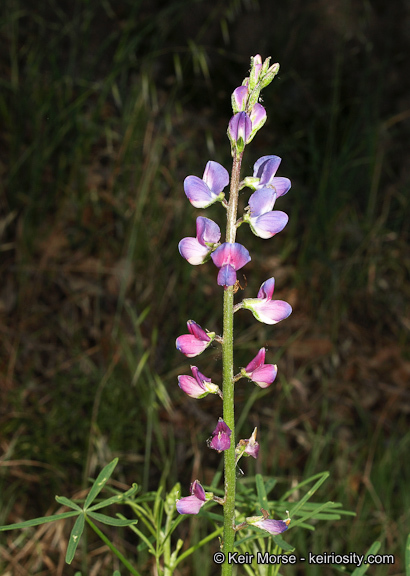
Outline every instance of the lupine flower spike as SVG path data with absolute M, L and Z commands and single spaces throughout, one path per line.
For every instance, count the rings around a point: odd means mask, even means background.
M 213 160 L 207 163 L 202 179 L 196 176 L 188 176 L 184 182 L 184 192 L 194 208 L 205 208 L 220 201 L 226 211 L 227 222 L 225 240 L 221 242 L 221 230 L 216 222 L 204 217 L 196 218 L 196 236 L 183 238 L 178 245 L 180 254 L 192 265 L 199 265 L 211 259 L 218 269 L 217 284 L 223 288 L 223 337 L 204 330 L 192 320 L 187 322 L 189 334 L 180 335 L 176 341 L 177 349 L 190 358 L 201 354 L 214 340 L 222 345 L 223 382 L 222 391 L 195 366 L 191 366 L 192 375 L 182 375 L 178 377 L 179 388 L 191 398 L 199 399 L 209 394 L 219 395 L 223 401 L 223 414 L 207 443 L 208 447 L 224 454 L 225 489 L 223 499 L 205 491 L 197 479 L 191 486 L 190 496 L 179 499 L 176 505 L 179 514 L 197 514 L 207 501 L 211 500 L 224 506 L 224 527 L 222 551 L 227 559 L 234 549 L 235 532 L 241 528 L 255 526 L 273 535 L 283 533 L 288 527 L 290 520 L 274 520 L 262 509 L 262 516 L 247 517 L 245 522 L 236 525 L 235 497 L 236 467 L 242 456 L 257 458 L 259 453 L 256 427 L 250 437 L 235 443 L 234 385 L 240 378 L 245 377 L 261 388 L 267 388 L 275 381 L 278 366 L 265 363 L 266 349 L 262 348 L 241 372 L 233 377 L 233 313 L 242 308 L 250 310 L 256 319 L 267 324 L 274 324 L 288 317 L 292 310 L 287 302 L 273 299 L 275 281 L 272 277 L 262 284 L 256 298 L 246 298 L 235 306 L 234 302 L 237 289 L 237 272 L 252 260 L 247 247 L 235 241 L 240 224 L 248 223 L 253 233 L 263 239 L 269 239 L 284 229 L 288 221 L 287 213 L 273 209 L 277 199 L 287 193 L 291 186 L 289 179 L 275 176 L 282 160 L 276 155 L 263 156 L 254 163 L 252 175 L 241 180 L 240 175 L 244 150 L 267 120 L 266 110 L 260 102 L 260 93 L 272 80 L 279 70 L 279 64 L 270 65 L 270 58 L 263 60 L 258 54 L 252 58 L 249 76 L 232 92 L 231 101 L 233 113 L 227 129 L 233 160 L 231 177 L 223 166 Z M 246 187 L 251 190 L 245 213 L 238 218 L 238 203 L 239 191 Z M 223 572 L 225 576 L 232 575 L 232 566 L 224 562 Z M 229 198 L 225 199 L 224 189 L 230 183 Z

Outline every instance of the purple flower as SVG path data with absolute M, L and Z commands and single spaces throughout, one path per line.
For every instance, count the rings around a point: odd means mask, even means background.
M 284 520 L 275 520 L 266 518 L 263 516 L 259 517 L 250 517 L 246 518 L 247 524 L 258 527 L 269 532 L 270 534 L 275 535 L 279 534 L 287 530 L 290 522 L 290 518 Z
M 231 431 L 225 423 L 222 418 L 219 418 L 218 423 L 215 429 L 212 434 L 211 438 L 207 440 L 208 447 L 216 450 L 219 452 L 226 450 L 230 448 L 230 441 Z
M 176 501 L 176 505 L 177 511 L 181 514 L 198 514 L 199 510 L 206 502 L 206 501 L 211 499 L 213 495 L 212 493 L 206 493 L 201 485 L 197 479 L 191 485 L 190 490 L 191 496 L 182 498 Z
M 250 112 L 250 117 L 252 125 L 252 138 L 248 139 L 251 141 L 254 135 L 264 124 L 266 122 L 267 116 L 265 108 L 261 104 L 257 103 L 252 107 L 252 110 Z
M 242 85 L 235 89 L 233 93 L 231 98 L 232 106 L 234 114 L 235 114 L 241 111 L 245 111 L 248 95 L 248 90 L 247 86 Z
M 190 333 L 179 336 L 176 340 L 176 348 L 181 352 L 188 357 L 193 357 L 202 353 L 211 343 L 215 337 L 215 332 L 205 332 L 197 323 L 192 320 L 188 320 L 187 326 Z
M 229 122 L 228 129 L 227 133 L 232 145 L 232 147 L 238 150 L 238 152 L 242 152 L 251 135 L 252 129 L 252 123 L 250 118 L 247 113 L 242 111 L 237 113 L 233 116 Z
M 291 183 L 288 178 L 280 177 L 275 177 L 276 172 L 281 162 L 281 158 L 274 155 L 268 155 L 260 158 L 255 162 L 253 176 L 254 179 L 259 179 L 253 188 L 261 188 L 268 187 L 275 190 L 277 198 L 287 193 L 291 187 Z
M 275 379 L 277 374 L 277 367 L 278 366 L 264 363 L 266 350 L 265 348 L 261 348 L 255 358 L 244 368 L 242 368 L 241 373 L 243 376 L 247 377 L 260 387 L 265 388 L 269 387 Z
M 242 456 L 251 456 L 256 459 L 258 455 L 259 451 L 259 443 L 256 441 L 257 429 L 256 426 L 250 438 L 245 440 L 241 439 L 236 447 L 235 451 L 236 457 L 236 461 L 237 463 Z
M 198 265 L 204 263 L 208 258 L 214 247 L 219 241 L 221 234 L 219 226 L 216 223 L 209 219 L 204 217 L 198 217 L 196 221 L 196 227 L 197 231 L 196 238 L 188 237 L 181 240 L 178 246 L 180 254 L 192 265 Z
M 210 255 L 215 265 L 220 269 L 217 280 L 218 285 L 226 287 L 235 285 L 236 281 L 236 271 L 243 267 L 247 263 L 251 260 L 248 250 L 245 247 L 238 243 L 223 243 Z
M 196 366 L 191 366 L 191 370 L 194 377 L 184 375 L 178 376 L 178 383 L 180 388 L 190 397 L 199 399 L 204 397 L 209 393 L 222 395 L 219 387 L 211 382 L 211 379 L 203 375 Z
M 213 161 L 208 161 L 202 179 L 195 176 L 189 176 L 184 179 L 184 191 L 193 206 L 197 208 L 206 208 L 218 200 L 222 200 L 224 197 L 223 189 L 229 184 L 229 175 L 226 169 L 218 163 Z
M 267 324 L 275 324 L 291 315 L 292 310 L 291 306 L 286 302 L 281 300 L 272 300 L 275 282 L 274 278 L 270 278 L 261 285 L 257 298 L 244 299 L 242 303 L 242 307 L 251 311 L 256 319 Z
M 249 223 L 252 231 L 255 235 L 264 239 L 270 238 L 282 230 L 286 225 L 288 221 L 288 217 L 286 213 L 272 209 L 276 199 L 276 194 L 274 190 L 270 188 L 261 188 L 252 194 L 249 200 L 249 212 L 244 214 L 244 221 Z

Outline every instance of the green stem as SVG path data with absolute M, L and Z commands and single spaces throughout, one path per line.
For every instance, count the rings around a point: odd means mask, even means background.
M 222 346 L 223 362 L 223 419 L 231 431 L 231 444 L 229 449 L 224 452 L 225 498 L 224 515 L 223 550 L 226 558 L 222 568 L 222 576 L 231 576 L 233 564 L 227 562 L 229 553 L 233 552 L 235 536 L 235 503 L 236 481 L 235 446 L 234 391 L 233 356 L 233 315 L 234 287 L 225 288 L 224 295 L 223 322 L 223 342 Z M 236 224 L 241 162 L 243 153 L 238 156 L 234 156 L 231 180 L 229 203 L 227 214 L 226 242 L 234 243 L 236 235 Z
M 130 572 L 134 576 L 141 576 L 140 574 L 130 563 L 122 554 L 111 542 L 99 528 L 94 524 L 90 518 L 86 514 L 85 518 L 88 523 L 94 531 L 118 558 Z

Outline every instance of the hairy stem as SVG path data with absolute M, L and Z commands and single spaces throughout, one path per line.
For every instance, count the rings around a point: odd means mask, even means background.
M 223 343 L 222 347 L 223 361 L 223 419 L 231 431 L 231 444 L 229 449 L 224 452 L 225 498 L 224 515 L 223 550 L 226 558 L 222 568 L 222 576 L 228 576 L 232 575 L 232 564 L 227 562 L 228 555 L 234 548 L 235 532 L 234 528 L 235 522 L 235 494 L 236 488 L 235 447 L 234 390 L 233 357 L 233 315 L 234 287 L 230 286 L 224 290 L 223 327 Z M 234 243 L 236 235 L 236 226 L 240 170 L 243 153 L 238 156 L 234 156 L 231 180 L 229 204 L 227 214 L 226 242 Z

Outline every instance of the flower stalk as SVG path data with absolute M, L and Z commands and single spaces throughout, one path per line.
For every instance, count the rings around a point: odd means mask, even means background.
M 244 150 L 264 124 L 267 117 L 264 107 L 258 102 L 261 89 L 268 85 L 279 69 L 278 63 L 271 66 L 269 57 L 263 64 L 260 54 L 251 59 L 250 76 L 233 92 L 231 101 L 234 115 L 229 122 L 227 133 L 230 142 L 233 161 L 230 182 L 229 200 L 225 196 L 224 189 L 229 181 L 229 175 L 223 166 L 214 161 L 208 161 L 202 179 L 196 176 L 188 176 L 184 182 L 185 195 L 195 208 L 205 208 L 218 201 L 226 210 L 226 223 L 225 242 L 220 244 L 220 230 L 218 225 L 208 218 L 197 217 L 197 237 L 183 238 L 179 244 L 179 252 L 191 265 L 200 265 L 210 260 L 219 268 L 217 283 L 223 287 L 223 337 L 204 329 L 191 319 L 187 324 L 189 332 L 177 338 L 176 348 L 190 358 L 200 354 L 214 342 L 222 345 L 222 390 L 208 377 L 203 375 L 196 366 L 191 366 L 192 376 L 179 376 L 179 387 L 191 398 L 200 399 L 209 394 L 219 395 L 223 403 L 223 415 L 208 442 L 208 447 L 224 454 L 224 498 L 219 498 L 205 491 L 197 479 L 191 485 L 191 495 L 177 500 L 177 511 L 182 514 L 197 514 L 209 500 L 222 504 L 224 511 L 224 523 L 221 549 L 225 556 L 222 566 L 222 576 L 231 576 L 233 565 L 227 561 L 234 548 L 236 530 L 253 525 L 274 535 L 286 530 L 290 521 L 273 520 L 265 510 L 262 517 L 250 516 L 237 526 L 235 514 L 236 480 L 236 464 L 242 456 L 258 457 L 259 444 L 256 440 L 257 428 L 248 439 L 235 440 L 234 386 L 239 379 L 246 378 L 262 388 L 270 386 L 276 378 L 277 365 L 265 363 L 265 348 L 261 348 L 255 358 L 234 376 L 234 313 L 241 309 L 249 309 L 256 319 L 267 324 L 275 324 L 290 315 L 292 309 L 288 303 L 272 299 L 275 282 L 273 277 L 263 283 L 256 298 L 247 298 L 234 306 L 234 297 L 238 290 L 237 272 L 252 259 L 246 247 L 236 242 L 236 234 L 239 226 L 247 223 L 253 233 L 263 239 L 270 239 L 287 225 L 287 214 L 272 209 L 277 197 L 284 195 L 290 188 L 290 180 L 274 176 L 282 159 L 276 156 L 264 156 L 255 163 L 253 174 L 241 181 L 240 176 Z M 238 219 L 238 192 L 246 186 L 253 191 L 243 215 Z

